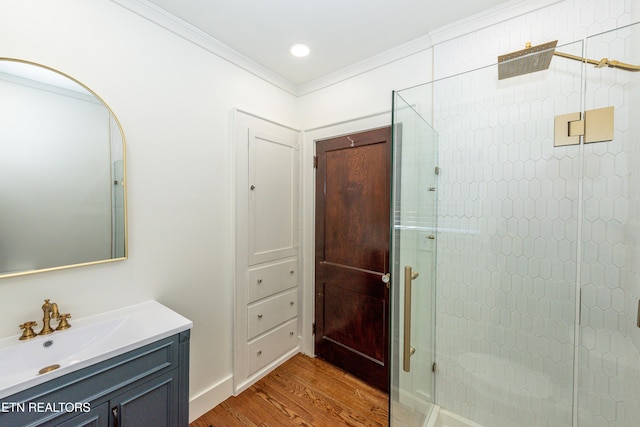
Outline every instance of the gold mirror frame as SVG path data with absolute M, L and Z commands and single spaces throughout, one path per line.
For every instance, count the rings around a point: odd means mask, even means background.
M 16 63 L 20 66 L 35 67 L 33 71 L 52 73 L 51 76 L 57 79 L 63 78 L 86 91 L 85 97 L 90 100 L 89 95 L 94 98 L 93 102 L 102 106 L 106 110 L 104 114 L 108 114 L 108 123 L 102 123 L 108 133 L 106 137 L 109 152 L 108 161 L 108 170 L 109 182 L 104 184 L 105 188 L 109 185 L 108 196 L 106 190 L 101 192 L 101 197 L 105 200 L 109 200 L 103 204 L 109 206 L 109 212 L 103 209 L 101 213 L 103 226 L 100 232 L 104 238 L 107 234 L 104 229 L 108 220 L 111 232 L 108 239 L 100 240 L 102 246 L 110 245 L 111 257 L 101 255 L 93 259 L 86 259 L 76 258 L 77 262 L 62 261 L 58 263 L 54 260 L 55 265 L 46 265 L 38 266 L 38 261 L 32 259 L 25 261 L 35 263 L 33 268 L 10 270 L 8 265 L 2 266 L 3 262 L 0 262 L 0 268 L 7 271 L 0 271 L 0 278 L 12 277 L 57 270 L 124 260 L 128 258 L 128 234 L 126 180 L 126 141 L 124 132 L 117 117 L 107 103 L 91 89 L 76 79 L 62 72 L 47 66 L 29 61 L 14 58 L 0 57 L 0 64 Z M 47 241 L 51 246 L 42 250 L 43 254 L 46 250 L 57 253 L 61 253 L 68 249 L 71 252 L 83 252 L 79 248 L 81 241 L 77 239 L 72 242 L 69 248 L 64 248 L 60 251 L 57 241 Z M 0 240 L 0 261 L 4 253 L 8 260 L 12 248 L 16 247 L 18 239 L 12 238 L 3 246 Z M 37 79 L 15 75 L 17 80 L 31 80 L 35 87 L 40 85 L 48 87 L 47 92 L 56 92 L 57 87 L 53 84 L 46 84 Z M 114 149 L 114 143 L 118 137 L 121 144 L 116 147 L 118 151 L 118 166 L 115 172 Z M 72 212 L 77 217 L 88 217 L 87 209 L 81 212 Z M 20 194 L 21 198 L 28 200 L 30 195 Z M 37 229 L 41 224 L 33 222 L 33 228 Z M 72 89 L 60 89 L 60 91 L 69 93 Z M 115 240 L 119 241 L 118 248 L 115 248 Z M 15 221 L 15 214 L 10 220 L 5 222 Z M 101 252 L 106 254 L 106 249 L 102 247 Z M 85 169 L 91 169 L 90 165 L 85 165 Z M 77 159 L 77 163 L 87 159 Z M 3 197 L 0 192 L 0 204 Z M 87 205 L 79 204 L 86 209 Z M 113 178 L 116 171 L 118 176 Z M 107 150 L 102 146 L 100 150 Z M 64 202 L 58 204 L 63 207 Z M 62 240 L 68 236 L 63 235 Z M 65 193 L 71 194 L 72 190 Z M 6 77 L 11 76 L 7 72 Z M 98 138 L 104 138 L 103 134 Z M 62 187 L 66 183 L 60 183 Z M 79 229 L 78 234 L 83 233 Z M 87 243 L 84 239 L 81 243 Z M 29 245 L 25 245 L 22 251 Z M 50 93 L 47 95 L 53 98 Z M 9 264 L 10 260 L 4 263 Z M 8 83 L 7 88 L 11 88 Z M 14 132 L 15 136 L 19 132 Z M 43 249 L 38 246 L 38 250 Z M 36 154 L 37 150 L 32 152 Z

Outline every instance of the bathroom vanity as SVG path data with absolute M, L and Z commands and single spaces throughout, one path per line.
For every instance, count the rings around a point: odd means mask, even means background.
M 97 427 L 188 426 L 188 392 L 190 321 L 154 301 L 146 303 L 101 315 L 85 321 L 77 321 L 69 331 L 36 338 L 28 342 L 8 345 L 7 339 L 0 340 L 0 358 L 18 364 L 12 369 L 1 368 L 0 373 L 0 426 L 51 426 L 64 427 L 93 426 Z M 39 376 L 37 366 L 50 363 L 55 359 L 60 367 Z M 20 360 L 13 357 L 15 352 L 20 352 Z M 62 342 L 65 348 L 54 348 Z M 70 335 L 75 327 L 75 336 Z M 73 341 L 82 341 L 82 346 Z

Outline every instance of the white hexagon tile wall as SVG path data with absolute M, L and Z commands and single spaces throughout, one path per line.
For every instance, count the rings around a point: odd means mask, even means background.
M 425 93 L 432 93 L 431 121 L 439 136 L 439 158 L 436 341 L 438 372 L 436 383 L 437 404 L 485 426 L 572 426 L 575 413 L 580 427 L 632 427 L 640 417 L 639 329 L 635 327 L 640 285 L 640 167 L 640 105 L 640 75 L 617 70 L 584 68 L 581 63 L 554 57 L 548 71 L 497 81 L 497 65 L 469 71 L 469 65 L 495 64 L 497 55 L 515 50 L 526 41 L 541 42 L 559 39 L 558 49 L 578 56 L 640 59 L 640 25 L 604 34 L 608 30 L 631 24 L 631 4 L 622 0 L 576 0 L 563 2 L 434 46 L 434 75 L 438 78 Z M 615 107 L 615 139 L 610 142 L 554 148 L 554 115 L 605 106 Z M 582 294 L 580 325 L 575 327 L 580 290 Z

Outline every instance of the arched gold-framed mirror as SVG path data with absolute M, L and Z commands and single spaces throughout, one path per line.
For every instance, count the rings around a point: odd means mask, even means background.
M 24 60 L 0 57 L 0 278 L 127 259 L 125 136 L 120 123 L 111 109 L 95 92 L 72 77 L 52 68 Z

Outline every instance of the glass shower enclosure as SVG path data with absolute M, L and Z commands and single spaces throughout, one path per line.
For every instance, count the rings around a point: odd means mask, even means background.
M 640 23 L 546 50 L 550 64 L 537 64 L 540 53 L 527 52 L 521 57 L 393 93 L 393 189 L 390 425 L 395 426 L 634 427 L 640 415 L 640 73 L 610 66 L 614 59 L 626 64 L 640 64 Z M 600 136 L 601 125 L 592 110 L 612 115 L 611 135 Z M 498 79 L 507 70 L 512 76 Z M 595 65 L 584 58 L 597 58 Z

